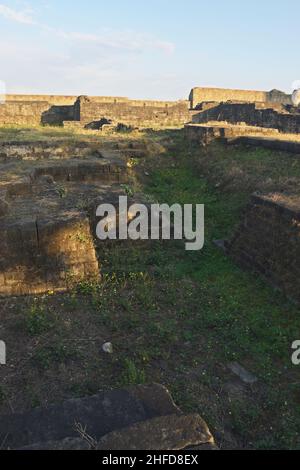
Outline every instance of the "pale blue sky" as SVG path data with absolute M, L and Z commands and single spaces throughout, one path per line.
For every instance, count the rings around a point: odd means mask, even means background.
M 277 88 L 290 92 L 294 81 L 300 80 L 300 59 L 299 55 L 300 33 L 300 0 L 254 0 L 250 1 L 224 0 L 152 0 L 148 2 L 144 0 L 27 0 L 0 0 L 0 80 L 5 81 L 8 93 L 48 93 L 128 96 L 132 98 L 165 99 L 186 98 L 192 86 L 208 86 L 265 89 Z

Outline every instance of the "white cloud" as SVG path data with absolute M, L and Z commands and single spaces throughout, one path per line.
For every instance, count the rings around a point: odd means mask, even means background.
M 31 34 L 20 39 L 12 35 L 1 42 L 0 54 L 1 72 L 0 80 L 5 80 L 8 92 L 49 93 L 119 95 L 142 96 L 143 92 L 142 88 L 150 89 L 155 97 L 155 81 L 151 78 L 153 66 L 159 71 L 155 79 L 160 80 L 163 67 L 169 61 L 163 56 L 171 56 L 175 49 L 175 45 L 171 42 L 163 40 L 153 35 L 131 30 L 117 30 L 110 28 L 102 28 L 92 32 L 84 31 L 61 30 L 46 23 L 35 20 L 37 13 L 28 8 L 21 11 L 14 10 L 0 3 L 0 15 L 8 20 L 32 26 Z
M 0 4 L 0 16 L 4 17 L 6 19 L 20 23 L 27 24 L 31 25 L 35 23 L 32 17 L 25 11 L 18 11 L 6 6 L 7 5 Z
M 24 11 L 18 11 L 0 3 L 0 16 L 4 17 L 5 19 L 29 25 L 33 25 L 47 33 L 52 34 L 71 43 L 91 43 L 96 44 L 99 46 L 106 47 L 111 49 L 126 50 L 138 52 L 142 52 L 146 49 L 154 49 L 159 50 L 167 54 L 172 54 L 175 49 L 175 45 L 170 42 L 157 39 L 155 37 L 132 31 L 118 31 L 107 29 L 95 34 L 93 33 L 86 33 L 74 31 L 70 32 L 56 29 L 46 24 L 36 22 L 32 16 L 32 10 L 28 9 Z
M 106 30 L 97 34 L 93 34 L 77 32 L 54 31 L 57 36 L 69 41 L 77 42 L 92 43 L 113 49 L 136 51 L 138 52 L 147 49 L 157 49 L 169 54 L 173 53 L 175 49 L 175 45 L 170 42 L 158 40 L 152 36 L 146 35 L 132 31 L 120 31 Z

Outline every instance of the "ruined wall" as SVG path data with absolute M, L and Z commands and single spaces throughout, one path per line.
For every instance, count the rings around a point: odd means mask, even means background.
M 70 284 L 74 276 L 78 279 L 85 279 L 99 276 L 99 269 L 90 229 L 89 219 L 83 215 L 74 213 L 75 214 L 48 219 L 31 219 L 1 226 L 0 265 L 0 296 L 31 294 L 37 294 L 52 290 L 54 291 L 65 290 Z
M 41 115 L 49 109 L 49 103 L 41 101 L 36 102 L 32 101 L 28 101 L 24 102 L 20 101 L 10 101 L 0 105 L 0 125 L 39 125 L 41 121 Z
M 192 89 L 189 97 L 192 110 L 195 109 L 202 102 L 219 102 L 233 101 L 256 102 L 268 102 L 268 101 L 277 103 L 292 104 L 291 100 L 291 96 L 277 90 L 272 90 L 271 92 L 250 90 L 239 90 L 231 89 L 213 88 L 197 87 Z
M 181 126 L 190 120 L 189 101 L 154 101 L 130 100 L 125 97 L 80 97 L 77 99 L 73 96 L 31 95 L 6 95 L 6 100 L 4 104 L 0 105 L 0 125 L 37 125 L 41 124 L 54 125 L 63 125 L 64 122 L 69 123 L 79 123 L 83 126 L 99 120 L 104 117 L 118 123 L 140 127 L 164 127 Z
M 54 105 L 56 106 L 49 106 L 51 107 L 44 112 L 43 111 L 41 118 L 41 124 L 45 125 L 49 125 L 62 126 L 64 121 L 73 121 L 74 119 L 74 105 L 68 106 L 69 105 L 58 106 Z
M 185 138 L 190 142 L 202 145 L 207 145 L 217 139 L 221 139 L 228 143 L 232 142 L 239 143 L 246 143 L 252 139 L 256 139 L 258 147 L 264 142 L 264 138 L 267 137 L 266 142 L 278 143 L 278 148 L 281 150 L 290 149 L 286 151 L 294 150 L 296 152 L 298 148 L 297 144 L 293 145 L 287 145 L 293 143 L 289 142 L 283 141 L 282 142 L 275 140 L 278 136 L 278 131 L 264 128 L 243 126 L 232 126 L 208 124 L 206 125 L 189 124 L 185 126 Z M 274 138 L 269 141 L 270 136 Z
M 296 114 L 285 112 L 279 112 L 274 109 L 266 109 L 257 105 L 254 103 L 222 103 L 220 104 L 195 114 L 192 119 L 193 123 L 205 123 L 217 121 L 220 122 L 226 122 L 232 124 L 236 124 L 243 123 L 252 126 L 274 129 L 278 129 L 282 133 L 287 133 L 296 134 L 300 133 L 300 113 Z
M 112 197 L 116 199 L 120 193 L 126 195 L 121 183 L 128 183 L 127 157 L 123 157 L 123 153 L 100 144 L 99 139 L 78 142 L 69 140 L 31 142 L 9 141 L 0 143 L 0 296 L 21 295 L 44 293 L 49 290 L 58 291 L 67 289 L 72 283 L 82 279 L 99 278 L 99 272 L 94 243 L 96 221 L 96 209 L 99 204 L 110 201 Z M 92 217 L 89 213 L 93 205 Z
M 300 200 L 299 196 L 289 196 L 281 194 L 271 194 L 263 196 L 254 195 L 243 216 L 243 220 L 232 238 L 226 245 L 227 252 L 241 267 L 260 273 L 273 285 L 279 288 L 289 297 L 299 302 L 300 298 Z
M 214 88 L 194 88 L 191 92 L 189 101 L 169 101 L 131 100 L 125 97 L 81 97 L 56 95 L 6 95 L 6 102 L 0 106 L 0 125 L 12 124 L 17 125 L 37 125 L 41 124 L 61 125 L 65 122 L 75 124 L 79 122 L 83 126 L 104 118 L 132 126 L 143 127 L 166 127 L 181 126 L 190 121 L 195 108 L 203 107 L 203 103 L 216 103 L 231 101 L 255 102 L 263 104 L 273 103 L 273 108 L 283 103 L 291 104 L 291 97 L 277 90 L 269 92 L 242 90 L 230 90 Z M 209 104 L 204 107 L 209 108 Z
M 63 121 L 74 120 L 74 104 L 76 100 L 76 96 L 44 95 L 6 95 L 4 104 L 0 104 L 0 125 L 38 125 L 42 124 L 57 125 L 62 125 Z
M 267 102 L 272 103 L 279 103 L 288 105 L 292 105 L 292 95 L 287 94 L 279 90 L 274 89 L 269 92 L 267 92 Z
M 249 136 L 249 132 L 248 135 L 243 136 L 239 136 L 236 138 L 227 142 L 227 143 L 237 145 L 235 144 L 240 144 L 248 146 L 261 147 L 282 152 L 294 153 L 300 155 L 300 140 L 295 142 L 295 141 L 282 140 L 268 137 L 268 138 L 261 137 Z
M 55 95 L 37 95 L 15 94 L 8 94 L 5 96 L 6 102 L 14 101 L 14 102 L 18 101 L 25 102 L 46 102 L 50 105 L 63 106 L 69 106 L 74 104 L 78 96 Z
M 99 120 L 103 118 L 110 119 L 118 123 L 122 123 L 127 125 L 141 127 L 163 127 L 183 125 L 191 119 L 188 101 L 174 102 L 141 101 L 135 100 L 129 100 L 108 102 L 90 97 L 79 97 L 75 105 L 75 120 L 79 120 L 83 126 Z

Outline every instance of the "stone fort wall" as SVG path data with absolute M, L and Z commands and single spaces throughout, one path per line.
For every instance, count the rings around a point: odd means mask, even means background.
M 255 103 L 222 103 L 197 113 L 195 113 L 192 119 L 193 123 L 198 124 L 202 124 L 212 122 L 228 123 L 234 125 L 242 123 L 246 125 L 269 129 L 276 129 L 281 133 L 300 134 L 300 113 L 290 113 L 283 109 L 280 111 Z
M 63 105 L 61 106 L 68 105 L 73 105 L 77 98 L 77 96 L 59 95 L 37 95 L 15 94 L 7 94 L 5 97 L 7 102 L 46 102 L 50 105 L 58 105 L 56 106 Z
M 46 112 L 49 108 L 49 103 L 45 101 L 23 101 L 7 101 L 0 105 L 0 125 L 39 125 L 41 122 L 41 118 L 44 112 Z
M 190 106 L 188 101 L 179 101 L 175 102 L 165 101 L 146 101 L 122 99 L 115 98 L 103 100 L 98 98 L 88 97 L 79 97 L 75 105 L 75 120 L 79 122 L 84 126 L 92 122 L 105 118 L 113 121 L 120 122 L 126 125 L 141 127 L 159 127 L 182 126 L 191 120 Z
M 93 96 L 87 97 L 43 95 L 6 95 L 6 101 L 0 105 L 0 125 L 38 125 L 42 124 L 61 125 L 65 122 L 76 122 L 84 127 L 85 125 L 103 118 L 110 119 L 127 125 L 143 127 L 157 127 L 182 126 L 191 119 L 189 108 L 191 104 L 187 101 L 131 100 L 125 97 L 109 97 Z
M 12 94 L 6 95 L 6 101 L 0 105 L 0 125 L 38 125 L 42 124 L 61 125 L 65 122 L 76 122 L 80 127 L 103 118 L 110 119 L 115 122 L 138 127 L 173 127 L 182 126 L 191 121 L 193 115 L 199 107 L 201 103 L 235 101 L 263 103 L 291 104 L 291 96 L 276 90 L 270 92 L 243 90 L 232 90 L 213 88 L 193 88 L 190 95 L 189 100 L 173 101 L 145 100 L 131 100 L 125 97 L 80 96 L 82 97 L 59 95 L 18 95 Z
M 196 109 L 198 105 L 204 102 L 221 102 L 232 101 L 255 102 L 266 102 L 288 104 L 292 104 L 291 94 L 290 96 L 278 90 L 273 90 L 269 92 L 264 91 L 246 90 L 227 89 L 217 88 L 196 87 L 191 90 L 189 98 L 192 109 Z

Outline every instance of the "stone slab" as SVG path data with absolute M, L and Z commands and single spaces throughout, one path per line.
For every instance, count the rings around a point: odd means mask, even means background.
M 127 427 L 139 422 L 159 416 L 180 413 L 166 388 L 160 385 L 153 385 L 149 386 L 139 386 L 128 389 L 101 392 L 97 395 L 79 399 L 71 399 L 59 405 L 52 405 L 47 408 L 37 408 L 22 414 L 13 414 L 0 416 L 0 442 L 5 442 L 5 447 L 15 449 L 41 442 L 58 441 L 67 438 L 78 438 L 78 432 L 75 428 L 76 423 L 80 423 L 89 435 L 98 440 L 103 436 L 115 430 Z
M 207 425 L 198 414 L 192 414 L 188 415 L 173 415 L 160 417 L 137 424 L 122 430 L 116 431 L 105 436 L 101 439 L 98 445 L 98 450 L 162 450 L 166 451 L 175 450 L 183 450 L 192 446 L 198 446 L 202 444 L 214 443 L 214 440 L 209 430 Z

